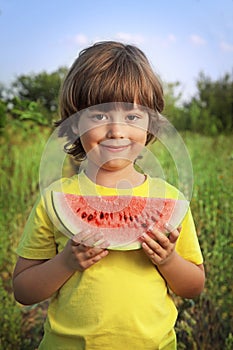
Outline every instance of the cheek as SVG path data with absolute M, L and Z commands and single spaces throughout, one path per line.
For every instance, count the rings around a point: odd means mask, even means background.
M 134 136 L 135 140 L 136 141 L 141 144 L 144 144 L 145 145 L 147 138 L 147 131 L 143 130 L 137 130 L 139 131 L 135 132 Z
M 136 140 L 134 141 L 140 142 L 138 143 L 143 144 L 145 145 L 147 140 L 148 130 L 148 120 L 144 121 L 142 121 L 141 125 L 138 125 L 140 126 L 133 128 L 135 129 L 131 131 L 132 133 L 132 138 Z
M 92 130 L 88 130 L 90 131 L 83 133 L 85 134 L 80 135 L 80 139 L 83 147 L 86 152 L 86 153 L 92 149 L 96 146 L 100 137 L 100 130 L 96 129 L 94 131 L 94 129 Z
M 84 129 L 80 130 L 80 138 L 83 145 L 85 145 L 85 147 L 90 147 L 90 146 L 95 144 L 98 140 L 98 130 L 93 129 L 89 129 L 85 130 Z
M 83 134 L 85 135 L 80 136 L 80 139 L 83 147 L 86 153 L 92 148 L 90 142 L 90 137 L 89 139 L 88 134 Z

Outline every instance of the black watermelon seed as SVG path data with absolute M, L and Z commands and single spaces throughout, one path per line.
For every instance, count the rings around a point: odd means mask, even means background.
M 133 217 L 130 215 L 129 217 L 130 221 L 133 221 Z
M 102 211 L 100 214 L 100 219 L 103 219 L 104 217 L 104 213 Z
M 86 212 L 83 212 L 81 216 L 83 219 L 87 217 L 87 216 Z
M 93 220 L 94 216 L 91 214 L 90 214 L 87 219 L 89 221 Z

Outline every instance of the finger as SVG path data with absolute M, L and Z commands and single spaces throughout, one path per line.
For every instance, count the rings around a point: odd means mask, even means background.
M 103 238 L 103 234 L 99 233 L 91 237 L 89 237 L 86 239 L 82 240 L 82 244 L 86 245 L 87 246 L 92 247 L 107 248 L 109 246 L 109 242 L 107 241 Z
M 102 240 L 97 241 L 94 245 L 94 247 L 98 247 L 102 249 L 105 249 L 109 247 L 110 245 L 110 243 L 106 240 L 100 239 Z
M 165 234 L 161 232 L 157 229 L 155 227 L 155 229 L 148 231 L 146 235 L 143 237 L 146 237 L 147 242 L 153 249 L 154 243 L 154 242 L 158 242 L 164 249 L 167 249 L 170 243 L 171 243 L 169 239 Z
M 87 248 L 88 247 L 84 245 L 81 239 L 76 237 L 75 235 L 74 237 L 70 239 L 71 245 L 73 247 L 76 249 L 78 249 L 78 251 L 86 251 Z
M 142 245 L 142 247 L 145 253 L 152 262 L 153 264 L 158 265 L 163 259 L 158 253 L 157 255 L 157 251 L 155 251 L 148 246 L 146 242 L 143 242 Z
M 85 230 L 80 232 L 74 236 L 76 241 L 77 241 L 82 244 L 87 241 L 87 240 L 93 236 L 92 232 L 90 231 L 92 230 Z
M 72 246 L 79 246 L 80 244 L 79 240 L 78 242 L 73 236 L 70 240 Z
M 174 243 L 172 244 L 176 243 L 177 240 L 179 236 L 181 229 L 179 228 L 175 229 L 174 229 L 170 232 L 168 237 L 171 243 Z
M 174 246 L 166 236 L 162 234 L 160 237 L 158 232 L 157 236 L 157 240 L 156 241 L 146 234 L 143 235 L 143 238 L 144 242 L 142 243 L 142 247 L 146 254 L 149 258 L 154 264 L 159 264 L 166 260 L 168 257 L 174 250 Z
M 85 257 L 86 259 L 90 259 L 95 257 L 100 254 L 101 255 L 103 251 L 107 250 L 102 248 L 96 247 L 85 247 L 87 249 L 84 252 Z
M 89 250 L 87 254 L 89 256 L 89 260 L 91 260 L 95 262 L 99 261 L 100 259 L 108 254 L 108 250 L 104 249 L 96 248 L 92 248 L 94 249 Z
M 83 262 L 82 263 L 82 267 L 84 270 L 90 267 L 94 264 L 98 262 L 105 257 L 109 253 L 108 250 L 105 250 L 101 249 L 101 251 L 96 254 L 97 250 L 94 252 L 89 251 L 89 252 L 86 254 L 90 256 L 88 259 Z M 91 256 L 90 255 L 94 254 L 95 255 Z M 94 247 L 93 250 L 95 249 Z
M 73 245 L 76 245 L 81 244 L 85 246 L 94 246 L 98 241 L 103 240 L 103 236 L 101 233 L 95 234 L 93 236 L 93 232 L 90 231 L 92 230 L 85 230 L 87 231 L 83 231 L 75 235 L 74 236 L 72 239 L 73 243 L 74 241 Z
M 175 228 L 171 225 L 169 223 L 165 223 L 164 226 L 164 227 L 167 231 L 166 237 L 167 236 L 169 238 L 170 242 L 174 244 L 177 240 L 179 236 L 181 230 L 181 226 L 180 226 L 176 228 Z
M 144 243 L 146 243 L 145 249 L 146 247 L 146 252 L 150 255 L 151 255 L 155 253 L 160 256 L 166 255 L 165 254 L 164 250 L 165 248 L 165 244 L 162 238 L 161 240 L 163 243 L 163 247 L 159 239 L 157 240 L 152 239 L 148 234 L 145 234 L 143 235 Z M 168 239 L 163 235 L 167 243 L 166 248 L 168 247 L 169 243 L 170 243 Z M 159 237 L 158 235 L 157 237 Z
M 81 241 L 81 237 L 80 239 L 82 232 L 79 233 L 74 235 L 71 239 L 71 244 L 75 246 L 79 245 Z
M 179 232 L 180 233 L 182 229 L 182 226 L 179 226 L 177 229 Z

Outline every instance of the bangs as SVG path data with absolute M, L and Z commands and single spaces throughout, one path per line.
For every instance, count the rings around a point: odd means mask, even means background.
M 84 100 L 84 104 L 88 107 L 94 105 L 112 102 L 136 103 L 150 108 L 154 107 L 153 101 L 151 101 L 152 89 L 146 83 L 144 76 L 141 76 L 138 71 L 132 71 L 132 66 L 127 72 L 127 67 L 122 66 L 117 71 L 109 72 L 104 72 L 97 77 L 89 86 L 89 89 L 83 94 Z
M 60 93 L 60 103 L 59 103 L 61 119 L 63 120 L 78 112 L 94 106 L 107 104 L 117 102 L 119 108 L 119 103 L 125 103 L 125 107 L 134 104 L 141 106 L 160 113 L 162 112 L 164 105 L 162 85 L 158 78 L 153 71 L 151 65 L 142 51 L 136 47 L 115 42 L 105 42 L 94 45 L 82 51 L 76 60 L 73 64 L 64 81 Z
M 142 63 L 136 60 L 132 62 L 132 58 L 128 59 L 127 55 L 118 56 L 114 61 L 108 62 L 104 62 L 100 65 L 96 64 L 96 67 L 89 72 L 89 74 L 85 74 L 85 79 L 83 79 L 81 85 L 78 81 L 74 90 L 73 88 L 73 96 L 74 104 L 78 107 L 78 111 L 92 106 L 107 103 L 116 102 L 135 103 L 139 105 L 158 110 L 158 103 L 155 91 L 156 82 L 153 81 L 154 76 L 151 75 L 147 68 L 147 64 L 142 67 Z M 78 104 L 74 102 L 78 100 Z

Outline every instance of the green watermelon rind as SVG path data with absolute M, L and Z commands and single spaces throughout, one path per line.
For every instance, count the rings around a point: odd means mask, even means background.
M 61 210 L 59 210 L 59 206 L 60 202 L 58 197 L 61 196 L 64 200 L 66 194 L 53 191 L 51 193 L 52 205 L 57 218 L 62 227 L 61 231 L 68 237 L 71 238 L 76 234 L 80 233 L 83 229 L 83 227 L 80 231 L 73 226 L 72 228 L 65 224 L 64 219 L 61 214 Z M 176 215 L 173 215 L 173 219 L 178 216 L 179 220 L 176 220 L 175 224 L 173 223 L 174 228 L 178 226 L 182 220 L 187 211 L 189 206 L 189 201 L 182 199 L 171 199 L 171 200 L 177 202 L 175 204 Z M 141 248 L 141 244 L 139 239 L 141 234 L 135 238 L 126 242 L 128 243 L 120 244 L 122 243 L 114 244 L 112 243 L 107 249 L 114 250 L 135 250 Z M 138 197 L 139 200 L 142 199 L 150 201 L 157 200 L 161 201 L 170 200 L 170 199 L 166 198 L 150 198 L 150 199 L 143 197 Z M 75 215 L 70 208 L 68 213 L 72 216 L 73 220 L 77 220 Z M 82 225 L 86 225 L 87 229 L 90 227 L 88 223 L 83 223 L 82 221 Z M 100 232 L 105 229 L 100 229 Z M 126 196 L 121 196 L 125 198 L 126 200 Z M 97 229 L 95 227 L 94 231 Z M 179 205 L 176 204 L 179 202 Z M 68 203 L 65 204 L 68 206 Z M 177 211 L 179 212 L 177 215 Z M 66 219 L 67 222 L 67 216 Z
M 124 251 L 131 250 L 137 250 L 141 248 L 141 244 L 140 241 L 136 240 L 131 243 L 127 243 L 126 245 L 122 245 L 112 246 L 108 247 L 109 250 L 120 250 Z M 67 227 L 62 219 L 61 219 L 59 214 L 57 210 L 56 211 L 56 206 L 55 206 L 53 194 L 54 193 L 52 190 L 51 195 L 53 208 L 57 218 L 62 226 L 62 228 L 65 230 L 62 230 L 65 235 L 69 238 L 72 238 L 74 235 L 74 233 Z M 77 234 L 79 233 L 77 229 Z
M 140 241 L 136 240 L 133 241 L 133 242 L 125 244 L 126 245 L 118 245 L 114 246 L 112 245 L 107 249 L 111 250 L 120 250 L 124 251 L 131 250 L 137 250 L 141 248 L 141 244 Z M 62 226 L 64 230 L 62 230 L 65 235 L 69 238 L 72 238 L 74 235 L 74 233 L 67 227 L 62 219 L 61 219 L 59 214 L 57 210 L 54 202 L 54 198 L 53 194 L 57 192 L 52 191 L 51 194 L 53 208 L 57 218 Z M 79 233 L 77 229 L 76 235 L 77 234 Z

